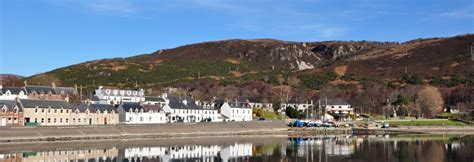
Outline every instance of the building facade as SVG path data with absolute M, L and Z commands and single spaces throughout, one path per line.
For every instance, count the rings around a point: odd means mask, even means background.
M 350 104 L 341 98 L 335 98 L 333 99 L 329 99 L 319 100 L 319 101 L 323 106 L 323 108 L 325 108 L 327 114 L 331 115 L 336 120 L 350 120 L 349 115 L 354 113 L 354 109 L 352 108 Z
M 0 87 L 0 100 L 10 100 L 23 99 L 27 99 L 28 97 L 25 92 L 24 88 L 18 87 L 3 87 L 1 84 Z
M 253 120 L 253 116 L 252 109 L 251 105 L 247 103 L 237 102 L 225 102 L 220 106 L 220 110 L 221 114 L 225 117 L 225 120 L 230 121 L 251 121 Z
M 217 122 L 222 121 L 222 118 L 217 107 L 212 104 L 202 104 L 189 98 L 184 98 L 169 96 L 165 99 L 167 104 L 162 108 L 166 114 L 168 118 L 170 123 L 182 122 L 187 123 L 199 122 L 203 121 L 210 122 Z
M 148 124 L 165 123 L 168 121 L 165 112 L 160 109 L 159 105 L 153 105 L 134 103 L 124 103 L 118 106 L 119 118 L 121 123 L 130 124 Z
M 22 126 L 24 125 L 23 109 L 22 109 L 20 104 L 15 100 L 0 100 L 0 125 L 1 127 L 6 126 Z
M 106 89 L 101 86 L 99 86 L 99 88 L 95 90 L 95 96 L 97 96 L 100 101 L 101 104 L 110 104 L 114 105 L 122 103 L 131 102 L 137 103 L 146 101 L 145 100 L 145 94 L 143 89 L 137 90 L 128 90 L 110 89 Z

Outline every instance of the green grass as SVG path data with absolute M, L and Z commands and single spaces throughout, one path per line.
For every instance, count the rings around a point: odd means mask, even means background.
M 392 125 L 405 126 L 463 126 L 467 125 L 461 122 L 460 122 L 448 120 L 409 120 L 405 121 L 383 121 Z
M 263 112 L 262 117 L 263 117 L 267 119 L 286 119 L 289 118 L 285 115 L 281 115 L 277 114 L 274 112 Z

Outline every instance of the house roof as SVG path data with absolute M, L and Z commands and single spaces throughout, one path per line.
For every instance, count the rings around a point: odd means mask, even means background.
M 201 107 L 195 104 L 195 101 L 190 98 L 186 98 L 180 99 L 179 97 L 173 96 L 168 96 L 169 104 L 170 108 L 175 109 L 201 109 Z M 186 101 L 187 103 L 188 104 L 184 104 L 183 101 Z
M 22 106 L 25 108 L 33 108 L 37 107 L 42 108 L 50 108 L 48 107 L 55 108 L 61 108 L 70 109 L 74 108 L 73 105 L 72 105 L 67 102 L 63 100 L 49 100 L 31 99 L 21 99 L 20 101 Z
M 78 94 L 77 90 L 73 87 L 55 87 L 54 89 L 56 94 L 60 94 L 67 95 L 65 94 L 74 95 Z
M 163 98 L 157 97 L 146 96 L 145 99 L 145 101 L 160 102 L 165 102 L 165 100 Z
M 116 109 L 113 105 L 107 104 L 92 104 L 78 103 L 70 103 L 71 108 L 80 110 L 78 111 L 80 112 L 84 112 L 88 109 L 92 112 L 96 112 L 97 110 L 101 110 L 99 111 L 104 112 L 106 109 L 109 112 L 113 111 L 112 110 L 116 111 Z
M 131 109 L 133 111 L 140 110 L 144 107 L 138 103 L 124 103 L 120 105 L 119 104 L 119 108 L 121 106 L 125 112 L 131 111 L 129 110 Z
M 0 95 L 3 94 L 4 94 L 8 91 L 10 91 L 11 94 L 15 94 L 18 95 L 21 91 L 25 92 L 25 90 L 23 88 L 19 87 L 2 87 L 4 88 L 0 89 Z
M 104 112 L 105 110 L 109 111 L 107 112 L 116 111 L 115 107 L 113 105 L 107 104 L 91 104 L 89 108 L 91 109 L 89 110 L 96 112 L 97 110 L 101 110 L 99 111 Z
M 251 107 L 248 103 L 242 102 L 230 102 L 228 103 L 231 108 L 251 108 Z
M 5 106 L 7 109 L 7 111 L 13 111 L 15 107 L 18 107 L 20 112 L 21 110 L 22 112 L 21 106 L 22 105 L 20 105 L 14 100 L 0 100 L 0 108 L 3 108 Z
M 24 87 L 26 88 L 25 89 L 28 94 L 35 92 L 38 93 L 42 93 L 46 94 L 50 92 L 53 94 L 56 94 L 56 91 L 50 86 L 40 86 L 32 85 L 28 85 Z
M 142 105 L 145 112 L 152 111 L 160 111 L 160 106 L 159 105 L 155 105 L 146 104 Z

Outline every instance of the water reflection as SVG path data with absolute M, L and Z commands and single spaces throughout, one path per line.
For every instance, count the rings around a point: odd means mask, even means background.
M 474 137 L 445 137 L 431 136 L 427 137 L 407 136 L 394 137 L 382 136 L 325 136 L 323 137 L 291 138 L 280 140 L 268 140 L 271 142 L 238 142 L 209 145 L 187 145 L 157 146 L 137 147 L 127 146 L 118 146 L 106 148 L 65 148 L 53 150 L 35 151 L 15 151 L 0 153 L 0 162 L 11 162 L 15 161 L 36 162 L 65 162 L 88 161 L 160 161 L 166 162 L 173 161 L 200 161 L 204 162 L 225 161 L 316 161 L 320 162 L 357 161 L 411 161 L 432 162 L 447 161 L 464 162 L 462 161 L 472 162 L 474 159 L 472 152 L 474 151 Z

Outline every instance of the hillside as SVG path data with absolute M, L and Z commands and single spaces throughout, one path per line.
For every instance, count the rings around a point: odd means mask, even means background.
M 443 78 L 455 76 L 464 79 L 474 78 L 474 65 L 470 55 L 471 44 L 474 40 L 474 34 L 469 34 L 446 38 L 418 39 L 402 43 L 392 42 L 346 41 L 306 42 L 292 42 L 270 39 L 242 40 L 238 39 L 198 43 L 170 49 L 159 50 L 153 53 L 126 58 L 105 59 L 86 62 L 57 69 L 41 74 L 25 78 L 29 83 L 49 85 L 52 81 L 61 86 L 86 85 L 103 85 L 119 87 L 161 87 L 195 79 L 209 79 L 227 83 L 241 83 L 246 81 L 263 80 L 271 83 L 270 78 L 277 76 L 289 78 L 287 77 L 326 72 L 335 72 L 341 76 L 346 75 L 356 76 L 358 78 L 373 78 L 384 81 L 397 80 L 403 76 L 416 74 L 425 78 Z

